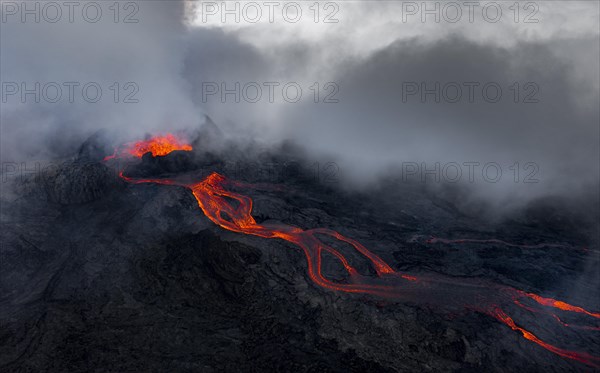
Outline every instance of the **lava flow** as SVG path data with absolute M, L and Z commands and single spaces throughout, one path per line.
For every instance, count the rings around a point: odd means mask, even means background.
M 513 330 L 521 333 L 523 337 L 556 354 L 600 369 L 600 358 L 584 352 L 578 352 L 560 348 L 546 342 L 517 324 L 501 307 L 515 305 L 530 312 L 550 314 L 561 326 L 570 327 L 557 316 L 547 311 L 551 308 L 564 312 L 572 312 L 584 317 L 600 319 L 600 313 L 595 313 L 567 303 L 509 287 L 468 279 L 462 279 L 440 275 L 425 275 L 417 277 L 396 271 L 382 259 L 358 242 L 330 229 L 320 228 L 307 230 L 283 224 L 259 224 L 252 216 L 253 200 L 249 197 L 231 190 L 249 188 L 251 184 L 239 183 L 214 172 L 199 182 L 191 183 L 178 182 L 174 179 L 139 179 L 128 177 L 121 170 L 120 175 L 125 181 L 136 184 L 147 183 L 182 186 L 190 189 L 203 213 L 213 222 L 226 230 L 270 239 L 275 238 L 282 239 L 301 248 L 306 256 L 308 267 L 308 275 L 315 284 L 331 290 L 352 293 L 359 293 L 402 300 L 417 301 L 441 307 L 458 306 L 487 314 L 505 324 Z M 142 152 L 150 152 L 154 155 L 166 155 L 173 149 L 191 150 L 191 146 L 170 135 L 125 145 L 124 150 L 106 158 L 111 159 L 126 154 L 141 157 Z M 319 239 L 318 235 L 327 236 L 350 245 L 367 259 L 376 272 L 375 277 L 361 275 L 341 252 Z M 322 252 L 328 252 L 342 264 L 348 274 L 348 281 L 337 282 L 327 279 L 322 272 Z M 236 200 L 235 206 L 230 200 Z

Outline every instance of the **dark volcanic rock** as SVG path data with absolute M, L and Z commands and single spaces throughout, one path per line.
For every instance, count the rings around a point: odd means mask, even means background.
M 158 156 L 154 157 L 151 153 L 147 153 L 142 156 L 141 163 L 135 166 L 135 170 L 133 173 L 130 168 L 127 170 L 127 174 L 135 177 L 140 177 L 156 175 L 165 173 L 188 172 L 196 169 L 198 167 L 194 162 L 194 153 L 187 151 L 175 151 L 165 156 Z
M 455 313 L 394 300 L 329 291 L 315 285 L 308 276 L 306 258 L 300 249 L 286 242 L 233 233 L 219 228 L 204 216 L 192 194 L 184 187 L 147 184 L 126 184 L 101 163 L 67 162 L 36 183 L 31 180 L 2 189 L 0 232 L 0 372 L 42 371 L 75 372 L 93 371 L 260 372 L 397 372 L 442 371 L 448 372 L 555 371 L 586 370 L 586 366 L 562 358 L 530 342 L 492 318 L 475 312 Z M 327 227 L 360 241 L 396 269 L 484 279 L 533 291 L 546 290 L 592 309 L 597 309 L 596 291 L 582 281 L 582 274 L 599 263 L 592 252 L 543 247 L 528 249 L 512 248 L 500 245 L 425 245 L 423 237 L 501 238 L 522 243 L 542 239 L 547 242 L 562 242 L 563 235 L 548 228 L 542 220 L 521 224 L 489 225 L 414 190 L 391 189 L 370 194 L 350 194 L 314 183 L 300 167 L 297 178 L 281 178 L 284 192 L 249 188 L 243 192 L 254 200 L 254 215 L 258 221 L 282 222 L 304 228 Z M 213 165 L 217 171 L 224 164 L 217 158 L 177 151 L 165 157 L 145 158 L 128 171 L 150 177 Z M 325 257 L 322 266 L 330 278 L 339 278 L 344 269 L 334 259 Z M 599 339 L 593 334 L 583 346 L 569 340 L 569 347 L 598 351 Z M 597 249 L 597 243 L 581 233 L 570 238 L 573 247 L 586 243 Z M 361 255 L 347 255 L 361 273 L 371 274 Z M 24 191 L 33 184 L 45 198 L 23 198 Z M 558 343 L 565 341 L 546 325 L 541 335 Z M 19 192 L 16 198 L 7 191 Z
M 130 177 L 147 178 L 167 174 L 184 173 L 194 171 L 198 171 L 207 172 L 208 170 L 221 171 L 224 167 L 224 162 L 220 161 L 217 156 L 209 152 L 174 151 L 167 155 L 153 157 L 151 153 L 147 153 L 142 156 L 141 162 L 128 165 L 125 169 L 125 174 Z
M 97 131 L 84 142 L 80 147 L 77 154 L 77 159 L 84 162 L 90 162 L 101 161 L 105 157 L 113 153 L 114 151 L 114 146 L 109 145 L 114 143 L 114 137 L 106 130 L 102 129 Z
M 573 203 L 557 198 L 546 198 L 533 201 L 527 206 L 522 221 L 527 224 L 534 226 L 559 232 L 564 236 L 571 236 L 581 234 L 582 231 L 593 229 L 592 225 L 598 221 L 598 211 L 593 208 L 598 205 L 597 201 L 589 201 L 587 205 L 573 207 Z
M 61 163 L 50 165 L 37 173 L 21 180 L 17 188 L 20 194 L 34 198 L 64 205 L 86 203 L 100 199 L 111 191 L 122 187 L 123 183 L 116 172 L 110 169 L 103 164 L 96 162 L 66 161 Z

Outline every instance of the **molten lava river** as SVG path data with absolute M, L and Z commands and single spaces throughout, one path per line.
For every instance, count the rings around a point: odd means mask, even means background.
M 194 183 L 186 183 L 164 178 L 148 179 L 127 177 L 122 169 L 119 174 L 122 179 L 133 184 L 148 183 L 183 186 L 191 191 L 203 213 L 214 223 L 224 229 L 235 232 L 270 239 L 282 239 L 301 248 L 307 259 L 308 275 L 313 282 L 321 287 L 334 291 L 364 294 L 391 299 L 419 302 L 434 307 L 459 307 L 489 315 L 520 334 L 526 339 L 564 358 L 575 360 L 595 368 L 600 368 L 600 357 L 556 346 L 539 338 L 530 331 L 518 325 L 506 311 L 508 307 L 524 310 L 537 318 L 541 315 L 548 315 L 562 327 L 599 331 L 597 324 L 600 314 L 562 301 L 544 297 L 510 287 L 471 279 L 462 279 L 436 274 L 416 277 L 410 274 L 398 272 L 360 243 L 337 232 L 326 228 L 304 230 L 298 227 L 280 224 L 258 224 L 252 216 L 252 199 L 233 190 L 253 187 L 252 185 L 234 181 L 214 172 L 202 180 Z M 175 150 L 191 151 L 193 146 L 173 135 L 169 134 L 144 141 L 128 143 L 115 150 L 114 154 L 106 157 L 105 162 L 115 158 L 140 157 L 150 151 L 153 156 L 164 156 Z M 347 243 L 364 256 L 375 270 L 376 276 L 362 276 L 341 252 L 319 239 L 318 235 L 325 236 Z M 345 283 L 329 280 L 322 273 L 322 252 L 328 252 L 342 264 L 350 280 Z M 563 321 L 556 313 L 574 313 L 595 323 L 595 326 L 575 325 Z M 437 239 L 437 242 L 450 242 L 447 240 Z M 231 201 L 236 201 L 235 208 Z

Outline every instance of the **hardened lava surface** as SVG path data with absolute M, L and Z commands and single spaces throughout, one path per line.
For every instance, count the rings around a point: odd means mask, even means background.
M 94 157 L 65 162 L 44 177 L 13 178 L 2 186 L 0 302 L 0 371 L 90 371 L 393 372 L 438 371 L 467 372 L 520 370 L 531 371 L 589 371 L 595 368 L 550 352 L 485 313 L 458 307 L 460 300 L 445 307 L 432 300 L 423 302 L 333 291 L 316 285 L 307 273 L 307 259 L 299 248 L 283 240 L 263 238 L 224 230 L 205 217 L 191 191 L 183 186 L 127 182 L 118 176 L 120 169 Z M 325 182 L 301 167 L 279 177 L 255 180 L 256 167 L 229 167 L 227 161 L 206 153 L 174 152 L 163 157 L 142 156 L 140 162 L 123 168 L 129 177 L 199 180 L 214 172 L 248 183 L 265 182 L 278 187 L 249 188 L 243 193 L 253 200 L 252 215 L 258 224 L 287 224 L 307 229 L 328 228 L 360 242 L 397 271 L 485 281 L 559 299 L 598 311 L 598 244 L 592 217 L 570 211 L 555 201 L 541 201 L 514 218 L 492 223 L 465 213 L 451 202 L 419 188 L 382 184 L 370 193 L 343 192 L 340 185 Z M 537 336 L 568 349 L 599 356 L 600 332 L 571 328 L 566 333 L 559 323 L 530 316 L 524 307 L 512 315 L 520 326 L 534 330 Z M 375 269 L 351 248 L 326 237 L 322 239 L 341 252 L 365 278 L 376 276 Z M 324 253 L 321 270 L 327 278 L 337 282 L 351 281 L 337 259 Z M 600 324 L 581 315 L 561 315 L 561 322 L 594 328 Z

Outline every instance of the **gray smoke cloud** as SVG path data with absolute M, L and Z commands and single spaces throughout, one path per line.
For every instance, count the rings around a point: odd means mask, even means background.
M 493 198 L 499 205 L 547 195 L 589 192 L 598 182 L 598 152 L 599 124 L 598 108 L 584 103 L 591 99 L 597 102 L 598 97 L 591 86 L 578 81 L 573 72 L 578 67 L 553 51 L 563 51 L 574 41 L 522 42 L 508 48 L 491 46 L 466 40 L 458 35 L 430 43 L 411 41 L 398 42 L 360 62 L 342 65 L 336 80 L 343 89 L 339 105 L 344 110 L 321 109 L 311 113 L 303 108 L 290 118 L 289 134 L 303 143 L 340 155 L 349 179 L 367 186 L 373 178 L 395 172 L 406 181 L 418 163 L 418 174 L 411 177 L 422 182 L 426 167 L 432 175 L 425 180 L 434 181 L 436 173 L 442 181 L 469 181 L 467 164 L 473 163 L 474 181 L 470 188 L 480 198 Z M 598 38 L 577 40 L 580 49 L 598 52 Z M 520 97 L 516 97 L 515 81 L 519 83 Z M 498 92 L 495 87 L 502 88 L 502 96 L 495 102 Z M 462 178 L 457 173 L 455 163 L 461 166 Z M 472 84 L 472 96 L 465 83 Z M 502 177 L 497 176 L 498 168 L 502 169 Z M 434 172 L 437 162 L 441 170 Z M 484 91 L 486 84 L 493 89 Z
M 203 113 L 209 114 L 228 136 L 271 144 L 290 139 L 306 148 L 311 159 L 336 162 L 343 187 L 366 188 L 390 178 L 422 183 L 435 189 L 458 185 L 465 188 L 468 199 L 484 201 L 493 207 L 517 207 L 547 196 L 597 196 L 599 173 L 599 56 L 598 6 L 590 3 L 538 3 L 537 24 L 517 23 L 506 6 L 501 22 L 438 22 L 404 17 L 407 3 L 337 2 L 336 23 L 315 22 L 307 7 L 301 22 L 292 23 L 276 18 L 275 22 L 223 22 L 219 13 L 202 20 L 203 3 L 139 1 L 138 23 L 115 23 L 108 8 L 100 22 L 55 23 L 7 22 L 2 24 L 2 82 L 98 82 L 104 90 L 101 102 L 51 103 L 21 103 L 12 96 L 2 106 L 2 160 L 41 156 L 76 148 L 83 138 L 99 128 L 117 129 L 124 137 L 202 125 Z M 262 86 L 262 98 L 258 102 L 219 93 L 206 96 L 206 86 L 232 89 L 236 83 Z M 120 82 L 120 99 L 132 90 L 123 90 L 124 83 L 132 82 L 139 86 L 138 103 L 113 103 L 112 83 Z M 302 99 L 295 103 L 287 102 L 280 89 L 290 81 L 302 87 Z M 276 83 L 273 103 L 269 101 L 265 83 Z M 433 93 L 421 96 L 423 88 L 431 90 L 439 83 L 439 103 Z M 319 102 L 313 102 L 315 82 L 319 83 Z M 460 100 L 453 102 L 457 85 L 461 90 Z M 338 103 L 323 103 L 329 93 Z M 455 183 L 457 164 L 462 174 Z M 493 164 L 484 176 L 483 166 Z M 503 94 L 495 101 L 497 87 Z M 497 165 L 503 172 L 497 181 Z
M 456 25 L 432 22 L 401 23 L 401 5 L 352 3 L 346 18 L 316 37 L 304 29 L 269 25 L 224 27 L 219 25 L 197 29 L 195 40 L 205 40 L 193 46 L 186 62 L 185 76 L 192 83 L 195 101 L 203 101 L 201 85 L 205 82 L 225 82 L 230 90 L 234 83 L 277 81 L 281 83 L 296 82 L 303 88 L 305 96 L 297 103 L 287 102 L 275 94 L 275 103 L 250 103 L 242 97 L 238 104 L 232 97 L 210 96 L 204 106 L 219 123 L 230 123 L 233 131 L 272 140 L 293 139 L 309 149 L 315 160 L 337 162 L 343 187 L 371 188 L 381 180 L 390 178 L 421 183 L 435 190 L 458 186 L 464 187 L 463 202 L 483 202 L 495 212 L 509 211 L 541 198 L 552 197 L 580 198 L 597 203 L 599 172 L 599 36 L 592 20 L 598 16 L 598 7 L 557 2 L 540 4 L 540 22 L 529 26 L 508 20 L 497 24 L 464 22 Z M 313 92 L 308 89 L 315 82 L 333 82 L 339 90 L 335 92 L 338 103 L 322 103 L 323 96 L 333 91 L 321 90 L 321 102 L 313 103 Z M 266 30 L 277 29 L 277 36 L 268 37 Z M 424 90 L 435 90 L 438 82 L 437 93 L 422 94 Z M 357 30 L 347 26 L 350 19 Z
M 101 128 L 117 130 L 125 137 L 166 129 L 198 125 L 203 121 L 200 108 L 191 102 L 188 84 L 181 75 L 186 48 L 184 42 L 186 29 L 184 23 L 185 3 L 176 1 L 130 2 L 136 6 L 125 7 L 130 3 L 119 3 L 118 13 L 108 2 L 77 2 L 69 19 L 69 9 L 59 2 L 62 15 L 55 23 L 45 21 L 44 16 L 56 18 L 56 10 L 49 9 L 44 13 L 45 2 L 6 2 L 2 3 L 1 70 L 4 93 L 2 104 L 2 159 L 6 161 L 52 156 L 76 149 L 83 139 Z M 25 89 L 35 92 L 36 82 L 40 85 L 37 98 L 33 93 L 22 96 Z M 25 14 L 25 5 L 30 11 L 39 8 L 37 24 L 35 14 Z M 18 86 L 18 92 L 8 95 L 14 86 Z M 60 87 L 60 98 L 54 102 L 58 91 Z M 16 4 L 17 10 L 12 9 L 8 4 Z M 95 87 L 100 87 L 101 96 Z

